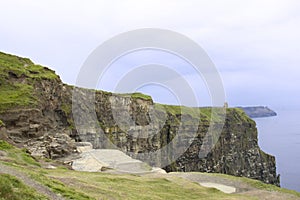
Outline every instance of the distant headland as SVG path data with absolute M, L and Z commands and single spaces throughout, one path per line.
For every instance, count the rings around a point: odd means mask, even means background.
M 243 109 L 246 114 L 251 118 L 258 118 L 269 117 L 276 116 L 277 114 L 277 113 L 266 106 L 249 106 L 245 107 L 237 107 Z

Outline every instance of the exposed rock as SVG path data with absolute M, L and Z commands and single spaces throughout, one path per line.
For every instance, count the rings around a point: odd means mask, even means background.
M 9 138 L 5 124 L 0 120 L 2 122 L 0 128 L 0 140 L 2 140 L 6 141 L 11 144 L 16 145 L 13 140 L 12 140 Z
M 151 171 L 151 172 L 158 173 L 166 174 L 167 172 L 166 171 L 162 169 L 157 167 L 153 167 Z
M 209 182 L 203 182 L 199 184 L 202 186 L 211 188 L 215 188 L 225 193 L 229 194 L 234 193 L 236 192 L 236 188 L 232 187 L 233 186 L 229 186 L 222 184 L 215 183 Z
M 8 154 L 4 151 L 0 150 L 0 157 L 6 157 L 7 155 Z
M 158 172 L 162 173 L 164 170 L 156 168 L 153 169 L 147 164 L 139 160 L 134 159 L 130 157 L 124 153 L 118 150 L 112 149 L 93 149 L 95 150 L 86 151 L 82 153 L 82 157 L 73 161 L 72 167 L 74 170 L 83 171 L 95 172 L 100 171 L 104 171 L 108 169 L 112 169 L 122 173 L 149 173 Z
M 47 158 L 54 159 L 65 157 L 78 152 L 77 151 L 77 150 L 75 142 L 68 135 L 64 133 L 58 133 L 54 135 L 45 135 L 37 139 L 30 139 L 26 142 L 24 146 L 28 149 L 32 156 L 43 157 Z
M 260 180 L 270 184 L 280 185 L 277 177 L 275 160 L 274 156 L 269 155 L 260 150 L 257 139 L 257 131 L 255 122 L 246 116 L 244 112 L 236 108 L 231 108 L 227 109 L 225 123 L 218 141 L 215 146 L 205 158 L 199 158 L 200 149 L 203 145 L 209 147 L 215 135 L 210 136 L 207 141 L 203 141 L 210 125 L 209 118 L 202 115 L 198 126 L 199 119 L 190 114 L 184 114 L 171 112 L 176 108 L 171 106 L 166 106 L 166 115 L 159 110 L 152 101 L 139 99 L 139 101 L 133 100 L 129 97 L 115 96 L 111 94 L 98 91 L 95 96 L 96 101 L 95 112 L 98 120 L 101 127 L 87 128 L 83 122 L 91 112 L 88 108 L 88 93 L 81 96 L 80 107 L 73 110 L 73 115 L 80 116 L 84 119 L 76 123 L 78 132 L 74 131 L 72 137 L 79 141 L 87 141 L 92 143 L 94 148 L 111 148 L 115 146 L 122 150 L 132 157 L 149 163 L 149 165 L 163 167 L 167 171 L 194 171 L 223 173 L 238 176 L 243 176 Z M 162 166 L 166 161 L 173 160 L 169 151 L 175 154 L 183 149 L 186 145 L 190 145 L 186 152 L 167 166 Z M 168 144 L 168 149 L 161 153 L 160 157 L 155 156 L 151 157 L 151 152 L 161 149 Z M 223 125 L 217 121 L 211 124 L 213 130 L 218 128 Z M 180 127 L 181 130 L 178 141 L 174 143 L 170 143 L 179 132 Z M 129 116 L 133 114 L 145 117 L 138 117 L 134 120 Z M 135 113 L 134 108 L 143 107 Z
M 58 168 L 52 165 L 49 165 L 44 168 L 49 169 L 56 169 Z
M 77 149 L 77 150 L 79 153 L 88 152 L 86 151 L 91 151 L 93 149 L 93 145 L 89 142 L 78 142 L 76 143 Z
M 4 127 L 0 127 L 0 140 L 4 140 L 7 141 L 8 139 L 6 128 L 3 126 Z
M 0 103 L 0 119 L 6 124 L 6 131 L 0 130 L 4 138 L 29 149 L 32 155 L 56 159 L 62 158 L 77 152 L 75 142 L 90 142 L 94 148 L 118 148 L 134 158 L 146 161 L 153 166 L 160 166 L 167 161 L 175 161 L 165 167 L 165 171 L 196 171 L 224 173 L 239 176 L 245 176 L 278 185 L 279 181 L 276 174 L 275 158 L 261 151 L 257 142 L 257 131 L 255 122 L 248 118 L 245 113 L 236 108 L 226 109 L 227 113 L 224 127 L 218 141 L 215 146 L 206 157 L 201 156 L 200 148 L 209 149 L 210 145 L 215 139 L 213 134 L 205 137 L 210 126 L 210 108 L 203 108 L 200 120 L 194 113 L 200 110 L 185 107 L 189 112 L 181 114 L 183 107 L 154 104 L 151 98 L 142 94 L 126 95 L 119 95 L 106 92 L 76 88 L 63 84 L 58 76 L 52 71 L 47 68 L 34 65 L 30 60 L 7 55 L 8 59 L 1 63 L 0 70 L 0 95 L 10 87 L 11 97 Z M 191 146 L 177 160 L 170 156 L 170 152 L 181 152 L 187 144 Z M 213 131 L 224 125 L 214 120 L 211 126 Z M 159 157 L 151 157 L 151 153 L 166 147 Z M 73 90 L 76 95 L 76 106 L 72 106 Z M 177 135 L 179 142 L 172 142 Z M 150 153 L 150 157 L 145 157 L 143 153 Z M 4 63 L 9 63 L 8 68 Z M 2 54 L 2 59 L 6 57 Z
M 108 168 L 109 168 L 109 165 L 98 160 L 93 156 L 90 154 L 85 154 L 81 156 L 83 157 L 74 161 L 73 160 L 72 167 L 73 169 L 79 171 L 94 172 L 98 172 L 103 171 Z

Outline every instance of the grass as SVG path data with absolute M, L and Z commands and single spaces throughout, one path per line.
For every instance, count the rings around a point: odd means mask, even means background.
M 232 199 L 252 199 L 250 198 L 242 198 L 238 195 L 227 195 L 215 189 L 205 188 L 199 185 L 180 178 L 175 177 L 170 180 L 163 178 L 158 178 L 142 177 L 134 175 L 118 175 L 103 173 L 95 173 L 81 172 L 70 170 L 60 167 L 51 170 L 42 168 L 36 162 L 26 151 L 15 147 L 0 139 L 0 150 L 4 151 L 8 154 L 4 160 L 0 157 L 0 163 L 5 164 L 14 169 L 26 174 L 34 180 L 49 188 L 54 192 L 61 195 L 67 199 L 78 199 L 82 200 L 97 199 L 128 199 L 132 200 L 149 199 Z M 37 194 L 34 190 L 27 187 L 15 178 L 8 175 L 2 176 L 0 178 L 1 196 L 2 199 L 43 199 L 41 195 Z
M 22 76 L 31 78 L 36 79 L 54 79 L 58 78 L 54 71 L 40 65 L 35 65 L 31 60 L 27 58 L 23 58 L 16 56 L 0 52 L 0 75 L 7 78 L 10 74 L 16 77 L 16 78 L 20 78 Z
M 161 111 L 166 112 L 172 115 L 178 116 L 183 115 L 190 115 L 192 118 L 199 119 L 206 121 L 219 122 L 224 118 L 224 112 L 223 108 L 219 107 L 221 108 L 213 107 L 215 108 L 209 107 L 199 107 L 201 108 L 183 106 L 173 105 L 167 105 L 156 103 L 155 104 L 155 109 Z M 230 109 L 226 109 L 226 113 L 228 110 Z
M 267 184 L 262 182 L 258 180 L 251 179 L 243 177 L 237 177 L 224 174 L 221 174 L 209 173 L 205 175 L 221 177 L 226 179 L 243 182 L 246 183 L 255 188 L 268 191 L 274 191 L 282 193 L 291 194 L 297 196 L 295 197 L 300 197 L 300 193 L 293 190 L 289 190 L 284 188 L 281 188 L 271 184 Z
M 27 153 L 25 149 L 21 149 L 17 148 L 10 144 L 5 141 L 1 140 L 0 141 L 0 150 L 5 151 L 7 152 L 8 156 L 7 160 L 9 160 L 11 164 L 12 163 L 22 166 L 31 166 L 40 167 L 40 164 L 32 157 Z
M 41 195 L 38 193 L 33 189 L 27 186 L 15 177 L 5 174 L 0 174 L 0 200 L 31 200 L 33 199 L 38 200 L 47 199 L 46 197 Z
M 43 169 L 38 161 L 29 155 L 25 149 L 20 149 L 13 146 L 4 141 L 0 140 L 0 150 L 6 152 L 5 156 L 0 157 L 0 162 L 27 174 L 33 179 L 48 187 L 54 192 L 63 196 L 68 199 L 138 199 L 251 199 L 253 198 L 233 194 L 233 195 L 224 194 L 215 189 L 204 188 L 197 184 L 175 177 L 171 179 L 159 178 L 142 177 L 130 175 L 117 175 L 101 173 L 96 173 L 78 172 L 66 169 L 62 167 L 52 170 Z M 38 105 L 38 100 L 34 90 L 34 86 L 38 81 L 46 79 L 51 80 L 60 78 L 53 71 L 39 65 L 36 65 L 28 59 L 6 54 L 0 52 L 0 112 L 13 108 L 33 106 Z M 26 186 L 16 178 L 8 175 L 0 174 L 0 200 L 5 199 L 43 199 L 45 198 L 32 189 Z M 155 104 L 155 109 L 163 111 L 175 116 L 186 114 L 194 118 L 199 119 L 212 120 L 216 121 L 220 119 L 222 112 L 212 112 L 212 108 L 194 108 L 182 106 Z M 293 194 L 300 197 L 299 193 L 274 186 L 265 184 L 261 182 L 244 178 L 239 179 L 244 181 L 257 188 L 270 191 L 277 191 L 285 193 Z M 134 93 L 132 94 L 118 94 L 129 98 L 152 101 L 152 97 L 141 93 Z M 242 110 L 235 108 L 233 109 L 227 109 L 227 112 L 232 113 L 234 118 L 238 121 L 245 117 L 250 120 Z M 71 106 L 63 103 L 62 110 L 67 114 L 71 114 Z M 5 125 L 0 119 L 0 127 Z M 102 92 L 109 96 L 111 93 Z
M 62 102 L 61 108 L 63 112 L 64 110 L 64 112 L 67 116 L 71 114 L 72 110 L 72 105 L 71 104 L 63 103 Z
M 27 172 L 30 176 L 32 178 L 42 184 L 48 187 L 54 192 L 57 194 L 61 194 L 64 197 L 68 199 L 73 199 L 78 200 L 76 199 L 84 200 L 88 200 L 95 199 L 87 195 L 83 192 L 80 191 L 83 189 L 77 189 L 66 186 L 66 184 L 62 183 L 62 182 L 55 179 L 49 177 L 44 174 L 46 172 L 42 173 L 34 173 L 27 171 Z
M 45 67 L 38 65 L 33 64 L 30 60 L 26 58 L 22 58 L 0 52 L 0 112 L 3 111 L 14 108 L 34 106 L 38 104 L 38 99 L 35 95 L 34 90 L 34 83 L 39 80 L 44 79 L 57 79 L 58 77 L 53 71 Z
M 61 182 L 57 180 L 49 178 L 44 174 L 48 174 L 47 170 L 41 169 L 41 164 L 34 159 L 27 153 L 25 149 L 21 149 L 17 148 L 3 140 L 0 140 L 0 151 L 6 151 L 7 155 L 3 162 L 0 159 L 0 162 L 16 169 L 22 172 L 26 173 L 35 180 L 48 187 L 57 194 L 61 194 L 68 199 L 83 199 L 81 200 L 89 199 L 93 199 L 81 192 L 77 191 L 73 188 L 67 186 Z M 26 198 L 26 191 L 21 191 L 22 195 L 24 192 Z M 30 199 L 38 199 L 40 198 L 31 197 Z M 19 198 L 7 198 L 10 199 L 21 199 Z M 64 170 L 60 168 L 59 170 Z M 2 187 L 0 184 L 0 188 Z
M 255 188 L 269 191 L 274 191 L 284 193 L 295 195 L 295 196 L 300 197 L 300 193 L 293 190 L 290 190 L 283 188 L 278 187 L 274 185 L 262 183 L 261 181 L 251 179 L 241 178 L 244 179 L 243 181 L 249 184 Z
M 49 188 L 54 192 L 61 195 L 67 199 L 79 199 L 83 200 L 100 199 L 128 199 L 132 200 L 149 199 L 188 199 L 205 199 L 209 200 L 220 199 L 234 200 L 243 199 L 256 199 L 250 196 L 234 194 L 225 194 L 215 189 L 203 187 L 196 183 L 178 177 L 158 178 L 147 176 L 128 175 L 130 174 L 121 175 L 104 173 L 97 173 L 81 172 L 70 170 L 62 166 L 55 169 L 47 169 L 41 168 L 39 163 L 33 159 L 25 150 L 17 148 L 0 139 L 0 150 L 7 152 L 7 157 L 3 160 L 0 156 L 0 163 L 5 164 L 21 172 L 26 174 L 34 180 Z M 5 199 L 45 199 L 33 189 L 27 187 L 15 178 L 8 175 L 0 174 L 0 200 Z M 246 182 L 256 188 L 271 191 L 276 191 L 284 193 L 292 194 L 299 197 L 299 193 L 263 183 L 255 180 L 239 177 L 233 177 L 228 175 L 214 174 L 204 174 L 214 176 L 218 176 L 229 179 Z M 51 164 L 51 160 L 46 163 Z
M 132 200 L 149 199 L 225 199 L 240 199 L 239 195 L 226 195 L 215 189 L 211 189 L 202 187 L 198 184 L 190 182 L 180 178 L 174 178 L 172 181 L 164 178 L 150 178 L 131 175 L 117 175 L 101 173 L 97 173 L 79 172 L 67 170 L 53 170 L 48 173 L 48 176 L 58 179 L 64 179 L 66 183 L 68 183 L 77 190 L 81 190 L 83 187 L 85 193 L 94 198 L 107 199 L 128 199 Z M 243 198 L 247 200 L 252 198 Z
M 1 52 L 0 53 L 0 63 L 2 66 L 6 66 L 10 67 L 9 66 L 13 67 L 15 66 L 20 67 L 26 65 L 32 65 L 33 63 L 30 59 L 26 58 L 21 58 L 17 56 L 8 54 Z
M 226 199 L 230 200 L 247 199 L 254 199 L 249 197 L 242 197 L 239 195 L 231 195 L 225 194 L 215 189 L 202 187 L 198 184 L 179 178 L 173 178 L 170 180 L 163 178 L 150 178 L 131 175 L 118 175 L 99 173 L 80 172 L 64 169 L 47 170 L 41 169 L 30 170 L 26 168 L 21 168 L 15 165 L 14 168 L 26 173 L 36 181 L 50 188 L 54 192 L 61 195 L 67 199 L 79 199 L 83 200 L 87 199 L 125 199 L 136 200 L 145 199 L 149 200 L 154 199 L 184 199 L 188 200 L 193 199 Z
M 5 125 L 5 124 L 1 119 L 0 121 L 0 127 L 6 126 Z
M 148 95 L 137 92 L 133 93 L 131 93 L 117 94 L 122 96 L 125 97 L 130 97 L 134 99 L 140 99 L 150 101 L 152 101 L 152 97 Z
M 0 141 L 0 150 L 4 150 L 5 151 L 14 149 L 14 146 L 13 146 L 5 141 L 1 140 Z
M 178 116 L 181 115 L 186 114 L 190 115 L 195 118 L 200 118 L 200 110 L 199 108 L 195 108 L 183 106 L 173 105 L 167 105 L 156 103 L 155 104 L 155 109 L 161 111 L 166 112 L 172 115 Z
M 33 95 L 33 87 L 30 85 L 15 83 L 11 84 L 0 85 L 0 111 L 6 110 L 12 108 L 24 107 L 29 106 L 33 106 L 37 104 L 37 100 L 36 99 Z

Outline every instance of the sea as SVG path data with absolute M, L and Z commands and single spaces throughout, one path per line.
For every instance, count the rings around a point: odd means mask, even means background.
M 300 108 L 276 107 L 270 107 L 278 114 L 275 117 L 257 118 L 254 119 L 256 122 L 258 130 L 258 139 L 259 145 L 264 152 L 274 155 L 276 157 L 277 171 L 280 175 L 281 187 L 294 190 L 300 192 Z

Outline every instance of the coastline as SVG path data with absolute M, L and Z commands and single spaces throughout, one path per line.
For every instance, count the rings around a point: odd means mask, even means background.
M 258 142 L 261 149 L 276 156 L 276 162 L 277 170 L 280 175 L 281 185 L 282 187 L 298 191 L 300 191 L 300 173 L 298 169 L 300 168 L 300 157 L 297 155 L 300 150 L 300 122 L 298 122 L 299 115 L 300 113 L 300 109 L 298 108 L 283 106 L 274 107 L 279 115 L 274 117 L 262 118 L 255 118 L 254 121 L 256 122 L 258 131 Z

